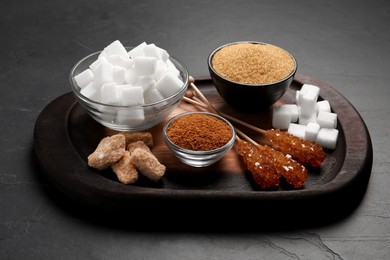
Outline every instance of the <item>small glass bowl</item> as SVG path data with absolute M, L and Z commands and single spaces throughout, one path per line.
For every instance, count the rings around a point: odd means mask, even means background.
M 215 163 L 221 159 L 233 146 L 235 141 L 236 135 L 233 125 L 227 120 L 221 116 L 207 112 L 186 112 L 181 114 L 177 115 L 169 120 L 166 124 L 163 129 L 163 138 L 166 144 L 172 153 L 183 163 L 193 167 L 206 167 L 211 165 Z M 191 114 L 205 114 L 213 116 L 218 119 L 226 123 L 229 127 L 231 129 L 232 135 L 231 139 L 223 146 L 217 149 L 204 151 L 198 151 L 185 149 L 175 144 L 171 141 L 167 135 L 167 128 L 177 119 L 184 116 Z
M 179 91 L 171 96 L 160 101 L 148 104 L 133 106 L 127 106 L 111 105 L 97 102 L 86 97 L 80 93 L 80 88 L 74 79 L 76 75 L 88 68 L 90 64 L 96 60 L 101 52 L 101 51 L 90 54 L 79 61 L 71 69 L 69 77 L 71 85 L 71 88 L 79 104 L 86 109 L 87 113 L 96 121 L 106 127 L 119 131 L 140 131 L 148 129 L 164 121 L 179 104 L 186 92 L 188 85 L 189 74 L 187 68 L 178 60 L 171 56 L 169 58 L 179 71 L 183 84 Z M 134 48 L 132 47 L 126 47 L 127 52 Z

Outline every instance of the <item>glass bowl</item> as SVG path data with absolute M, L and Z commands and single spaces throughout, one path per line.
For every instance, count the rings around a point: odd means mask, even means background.
M 166 144 L 169 149 L 174 155 L 177 158 L 183 163 L 193 167 L 206 167 L 211 165 L 215 163 L 221 159 L 233 146 L 235 141 L 236 135 L 234 128 L 230 122 L 224 118 L 218 115 L 212 113 L 206 112 L 186 112 L 181 114 L 177 115 L 169 120 L 166 124 L 163 129 L 163 138 Z M 227 124 L 230 130 L 232 135 L 228 142 L 221 147 L 211 150 L 206 150 L 202 151 L 185 149 L 177 145 L 171 141 L 167 134 L 167 130 L 174 121 L 182 117 L 186 116 L 192 114 L 201 114 L 210 115 Z
M 169 59 L 179 71 L 181 80 L 183 81 L 183 84 L 176 93 L 162 100 L 155 102 L 142 105 L 130 106 L 113 105 L 101 103 L 88 98 L 80 93 L 80 88 L 75 81 L 74 77 L 88 68 L 99 56 L 102 51 L 98 51 L 83 58 L 74 65 L 71 69 L 69 77 L 71 85 L 71 88 L 76 98 L 79 103 L 93 119 L 104 126 L 117 131 L 140 131 L 148 129 L 164 121 L 179 104 L 186 92 L 188 85 L 188 79 L 189 77 L 187 69 L 182 62 L 171 56 L 170 55 Z M 134 48 L 132 47 L 126 47 L 127 52 Z

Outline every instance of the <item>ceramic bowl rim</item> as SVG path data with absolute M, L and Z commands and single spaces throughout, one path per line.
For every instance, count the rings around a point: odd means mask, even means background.
M 216 48 L 212 51 L 210 53 L 208 56 L 208 65 L 209 69 L 213 71 L 213 73 L 222 79 L 233 84 L 250 87 L 266 87 L 280 84 L 287 80 L 295 75 L 298 68 L 298 64 L 296 59 L 290 52 L 283 48 L 277 45 L 265 42 L 257 41 L 234 41 L 236 42 L 232 42 L 224 44 Z M 240 43 L 249 43 L 254 44 L 271 45 L 277 47 L 283 50 L 289 54 L 292 59 L 294 63 L 294 68 L 290 74 L 282 79 L 281 80 L 269 83 L 261 84 L 250 84 L 242 83 L 228 79 L 220 74 L 213 68 L 212 63 L 212 59 L 216 52 L 227 46 L 238 44 L 242 44 Z

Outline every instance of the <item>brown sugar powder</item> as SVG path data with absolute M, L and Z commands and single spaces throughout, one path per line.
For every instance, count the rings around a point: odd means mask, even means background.
M 188 114 L 174 120 L 167 129 L 167 136 L 176 145 L 189 150 L 202 151 L 214 150 L 223 146 L 232 138 L 232 130 L 226 123 L 208 114 L 196 114 Z
M 295 67 L 295 62 L 288 52 L 279 47 L 269 44 L 243 42 L 225 46 L 216 52 L 212 58 L 212 66 L 217 73 L 232 81 L 245 84 L 267 84 L 279 81 L 289 76 L 293 71 Z

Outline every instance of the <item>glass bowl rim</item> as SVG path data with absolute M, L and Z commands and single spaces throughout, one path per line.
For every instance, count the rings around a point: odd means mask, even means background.
M 217 114 L 211 113 L 212 112 L 200 111 L 188 111 L 190 112 L 185 112 L 178 114 L 175 116 L 169 119 L 167 123 L 164 125 L 163 130 L 163 139 L 169 143 L 168 147 L 176 152 L 179 152 L 192 155 L 205 155 L 203 156 L 217 154 L 221 152 L 227 151 L 229 147 L 232 147 L 236 138 L 236 133 L 233 125 L 225 118 Z M 173 143 L 169 138 L 166 132 L 171 123 L 175 121 L 177 119 L 184 116 L 188 115 L 190 114 L 204 114 L 213 116 L 218 119 L 224 122 L 228 125 L 231 130 L 232 134 L 232 136 L 227 143 L 220 147 L 212 150 L 199 151 L 195 150 L 191 150 L 183 148 Z

